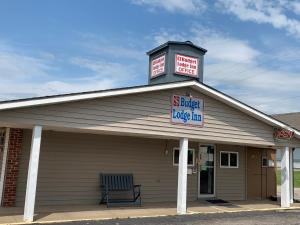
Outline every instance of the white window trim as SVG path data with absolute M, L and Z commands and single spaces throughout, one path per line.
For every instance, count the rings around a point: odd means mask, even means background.
M 228 168 L 230 169 L 235 168 L 233 169 L 239 168 L 239 152 L 227 151 L 220 151 L 220 168 Z M 229 155 L 228 162 L 228 166 L 222 166 L 221 163 L 221 157 L 222 153 L 225 153 Z M 237 155 L 237 166 L 230 166 L 230 154 L 232 154 L 232 153 Z
M 193 153 L 193 164 L 188 164 L 188 167 L 194 167 L 195 165 L 195 149 L 193 148 L 188 148 L 188 151 L 192 151 Z M 179 147 L 174 147 L 173 150 L 172 155 L 173 153 L 172 159 L 173 157 L 173 166 L 178 166 L 178 164 L 176 163 L 174 163 L 174 154 L 175 150 L 178 150 L 179 152 Z

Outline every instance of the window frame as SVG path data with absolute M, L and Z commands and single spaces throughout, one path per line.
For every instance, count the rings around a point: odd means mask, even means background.
M 239 168 L 239 152 L 227 151 L 220 151 L 220 159 L 219 157 L 220 161 L 220 168 L 230 168 L 228 169 L 235 168 L 233 169 Z M 237 166 L 231 166 L 230 163 L 230 154 L 236 154 L 237 156 Z M 221 159 L 222 153 L 224 153 L 228 155 L 228 165 L 226 166 L 222 165 L 221 162 L 222 164 Z
M 193 148 L 188 148 L 188 151 L 192 151 L 193 153 L 193 164 L 188 164 L 188 167 L 194 167 L 195 165 L 195 149 Z M 172 155 L 173 153 L 173 166 L 178 166 L 178 163 L 175 163 L 174 158 L 175 160 L 175 151 L 178 150 L 179 152 L 179 147 L 174 147 L 173 150 Z

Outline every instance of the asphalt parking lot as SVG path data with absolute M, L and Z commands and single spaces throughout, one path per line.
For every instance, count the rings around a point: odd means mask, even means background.
M 71 224 L 78 225 L 197 225 L 212 225 L 210 224 L 219 225 L 224 225 L 228 224 L 233 225 L 242 225 L 253 225 L 276 224 L 280 225 L 284 224 L 288 225 L 293 224 L 300 224 L 300 210 L 278 210 L 276 211 L 261 211 L 251 212 L 229 213 L 205 214 L 199 214 L 179 216 L 173 216 L 150 218 L 124 219 L 117 220 L 93 221 L 81 221 L 75 222 L 57 223 L 54 224 L 58 225 L 67 225 Z

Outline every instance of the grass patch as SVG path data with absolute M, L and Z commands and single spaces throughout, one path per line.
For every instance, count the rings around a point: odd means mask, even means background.
M 294 187 L 296 188 L 300 188 L 300 170 L 294 170 Z M 276 172 L 277 185 L 281 185 L 281 172 L 278 168 Z

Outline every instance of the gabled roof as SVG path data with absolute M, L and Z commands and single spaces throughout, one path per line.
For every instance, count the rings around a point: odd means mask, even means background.
M 17 108 L 30 107 L 53 104 L 63 103 L 84 100 L 123 95 L 131 94 L 135 94 L 155 91 L 172 89 L 186 87 L 190 87 L 200 92 L 220 101 L 237 109 L 251 116 L 272 126 L 287 129 L 295 132 L 296 135 L 299 139 L 300 135 L 300 131 L 258 110 L 215 89 L 207 85 L 198 82 L 193 80 L 194 81 L 183 81 L 163 84 L 159 84 L 139 86 L 98 91 L 76 93 L 70 94 L 58 95 L 41 97 L 6 101 L 0 102 L 0 110 L 17 109 Z
M 205 54 L 207 51 L 207 50 L 201 47 L 194 44 L 190 41 L 183 41 L 185 42 L 177 41 L 169 41 L 165 43 L 147 52 L 147 55 L 151 55 L 153 53 L 165 48 L 166 47 L 170 45 L 188 45 L 201 51 Z
M 300 112 L 292 112 L 294 113 L 277 114 L 271 116 L 276 119 L 284 122 L 285 123 L 290 125 L 290 126 L 295 128 L 296 129 L 300 130 Z

